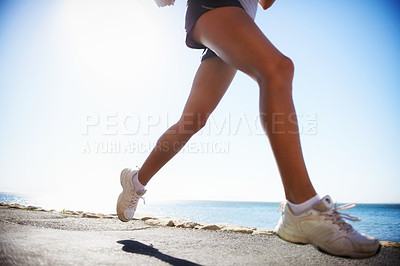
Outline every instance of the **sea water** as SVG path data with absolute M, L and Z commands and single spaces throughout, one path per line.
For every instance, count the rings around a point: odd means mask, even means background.
M 280 203 L 276 202 L 245 202 L 223 201 L 197 201 L 181 201 L 155 202 L 142 205 L 141 203 L 139 211 L 156 216 L 166 216 L 186 219 L 190 221 L 212 223 L 220 223 L 224 222 L 234 224 L 252 227 L 268 229 L 273 229 L 279 219 L 281 214 L 278 210 Z M 359 204 L 354 208 L 343 212 L 351 215 L 360 218 L 360 222 L 349 222 L 354 228 L 363 233 L 374 236 L 381 240 L 400 242 L 400 204 Z M 0 202 L 15 203 L 46 207 L 46 205 L 40 198 L 12 193 L 0 193 Z
M 280 203 L 276 202 L 253 202 L 211 201 L 173 201 L 171 202 L 145 205 L 140 207 L 142 211 L 158 216 L 163 216 L 184 218 L 192 221 L 214 223 L 225 222 L 240 225 L 268 229 L 274 229 L 281 215 L 278 211 Z M 359 222 L 348 221 L 354 228 L 360 232 L 376 237 L 381 240 L 400 242 L 400 204 L 358 204 L 353 208 L 342 212 L 361 219 Z

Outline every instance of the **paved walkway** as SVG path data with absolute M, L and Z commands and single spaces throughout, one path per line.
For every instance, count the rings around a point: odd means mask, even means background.
M 399 265 L 400 259 L 400 248 L 388 247 L 383 247 L 378 255 L 372 258 L 360 260 L 338 258 L 320 252 L 310 245 L 297 245 L 286 242 L 276 236 L 256 235 L 229 232 L 150 226 L 141 221 L 123 223 L 115 219 L 93 219 L 55 213 L 22 210 L 0 207 L 0 265 L 7 265 L 111 265 L 289 265 L 341 265 L 345 264 L 358 265 Z

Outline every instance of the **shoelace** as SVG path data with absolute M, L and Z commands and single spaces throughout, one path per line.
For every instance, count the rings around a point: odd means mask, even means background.
M 129 208 L 136 208 L 137 205 L 139 200 L 142 199 L 144 204 L 145 204 L 145 200 L 144 196 L 141 196 L 135 192 L 134 193 L 134 194 L 131 201 L 129 205 Z M 135 166 L 140 170 L 141 168 L 139 166 Z
M 280 204 L 278 209 L 277 212 L 279 213 L 282 208 L 285 204 L 285 202 L 281 202 L 281 204 Z
M 326 219 L 328 219 L 332 221 L 332 223 L 337 224 L 341 230 L 346 230 L 344 231 L 349 232 L 353 230 L 353 227 L 345 221 L 344 222 L 345 219 L 351 221 L 360 221 L 362 220 L 358 218 L 345 213 L 339 212 L 339 210 L 347 210 L 355 207 L 357 205 L 353 203 L 347 204 L 337 207 L 337 205 L 335 202 L 334 208 L 331 210 L 327 212 L 323 213 L 326 217 Z
M 134 194 L 131 201 L 129 205 L 129 208 L 136 208 L 137 205 L 139 200 L 142 199 L 144 204 L 145 204 L 145 200 L 144 196 L 141 196 L 136 193 L 134 193 Z

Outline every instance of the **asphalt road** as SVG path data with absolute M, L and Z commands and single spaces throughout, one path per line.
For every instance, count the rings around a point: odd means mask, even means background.
M 92 219 L 54 213 L 13 209 L 5 207 L 0 207 L 0 265 L 139 265 L 328 265 L 399 265 L 400 259 L 400 248 L 388 247 L 382 247 L 380 253 L 372 258 L 359 260 L 334 257 L 320 252 L 310 245 L 299 245 L 288 243 L 275 236 L 251 235 L 229 232 L 150 226 L 141 221 L 123 223 L 116 219 Z

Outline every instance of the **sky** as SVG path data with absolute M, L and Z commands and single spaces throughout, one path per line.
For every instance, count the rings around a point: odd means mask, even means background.
M 193 77 L 200 62 L 201 51 L 187 48 L 184 43 L 184 23 L 185 1 L 177 0 L 174 7 L 160 8 L 151 0 L 73 0 L 69 1 L 53 0 L 0 0 L 0 117 L 2 124 L 0 135 L 0 191 L 48 195 L 47 200 L 67 208 L 74 204 L 100 210 L 113 211 L 120 189 L 119 174 L 123 168 L 141 166 L 162 133 L 179 118 L 189 93 Z M 399 85 L 400 53 L 399 48 L 400 4 L 396 1 L 337 0 L 277 1 L 268 11 L 258 10 L 256 23 L 277 48 L 293 60 L 295 65 L 294 98 L 299 121 L 304 157 L 313 184 L 321 196 L 328 194 L 339 202 L 400 203 L 399 133 L 400 129 Z M 283 188 L 268 140 L 261 129 L 258 114 L 258 88 L 256 82 L 239 72 L 231 86 L 203 130 L 193 137 L 185 148 L 156 174 L 147 187 L 146 202 L 182 199 L 259 201 L 284 201 Z

